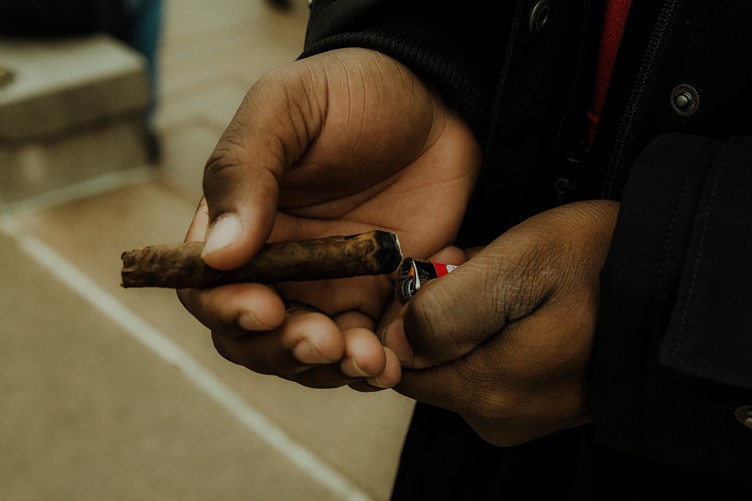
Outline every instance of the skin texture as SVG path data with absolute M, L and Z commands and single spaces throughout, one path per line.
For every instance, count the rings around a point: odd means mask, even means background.
M 211 330 L 216 350 L 227 359 L 259 373 L 276 375 L 316 389 L 348 385 L 361 392 L 392 388 L 410 397 L 458 412 L 489 442 L 508 446 L 589 421 L 584 402 L 584 383 L 597 310 L 598 281 L 619 206 L 607 201 L 584 202 L 556 208 L 525 221 L 484 248 L 463 250 L 451 247 L 477 177 L 482 154 L 467 125 L 402 65 L 379 53 L 363 49 L 343 49 L 298 61 L 268 74 L 253 86 L 206 165 L 203 198 L 185 240 L 207 240 L 203 260 L 212 267 L 228 270 L 244 264 L 267 241 L 305 239 L 379 229 L 397 232 L 405 255 L 462 265 L 450 274 L 426 285 L 404 307 L 394 300 L 392 282 L 386 276 L 273 285 L 237 284 L 210 289 L 177 291 L 186 309 Z
M 537 215 L 512 229 L 484 248 L 467 250 L 470 259 L 449 274 L 422 287 L 413 299 L 393 317 L 385 316 L 386 325 L 381 331 L 384 342 L 393 348 L 405 367 L 396 390 L 410 397 L 458 412 L 486 440 L 496 445 L 510 446 L 563 429 L 588 422 L 589 416 L 585 404 L 585 379 L 598 306 L 599 272 L 605 260 L 619 205 L 608 201 L 591 201 L 562 206 Z
M 253 86 L 205 166 L 204 198 L 188 231 L 186 240 L 207 240 L 204 261 L 217 269 L 233 269 L 250 259 L 266 241 L 309 239 L 381 229 L 398 233 L 404 253 L 419 256 L 433 254 L 453 241 L 474 184 L 481 159 L 479 147 L 465 123 L 401 64 L 378 53 L 362 49 L 345 49 L 298 61 L 268 73 Z M 275 287 L 245 284 L 206 290 L 184 290 L 177 292 L 184 306 L 211 331 L 217 350 L 227 358 L 254 371 L 278 375 L 314 388 L 357 384 L 365 378 L 378 388 L 397 383 L 401 369 L 392 351 L 381 346 L 373 331 L 385 305 L 392 297 L 392 282 L 384 276 L 329 281 L 279 284 Z

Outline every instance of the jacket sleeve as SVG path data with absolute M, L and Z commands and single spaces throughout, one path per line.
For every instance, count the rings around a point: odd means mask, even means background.
M 417 0 L 406 1 L 398 0 L 313 0 L 302 57 L 344 47 L 358 47 L 376 50 L 396 59 L 408 67 L 425 81 L 438 89 L 441 95 L 467 119 L 476 132 L 486 129 L 491 118 L 491 102 L 501 65 L 488 63 L 494 59 L 503 61 L 508 35 L 505 27 L 513 22 L 515 2 L 504 2 L 492 9 L 494 3 L 473 2 L 460 5 L 456 2 Z
M 713 139 L 683 134 L 661 135 L 644 150 L 630 170 L 611 249 L 602 276 L 602 300 L 593 350 L 590 399 L 596 439 L 604 444 L 669 463 L 751 482 L 752 478 L 752 194 L 752 137 Z

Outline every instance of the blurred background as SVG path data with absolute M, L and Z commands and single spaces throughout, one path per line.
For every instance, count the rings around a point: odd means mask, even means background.
M 413 402 L 393 392 L 362 394 L 345 389 L 315 391 L 269 376 L 260 376 L 226 362 L 213 349 L 208 331 L 183 309 L 172 290 L 120 288 L 120 253 L 142 245 L 181 242 L 201 193 L 202 166 L 251 84 L 266 70 L 294 59 L 301 50 L 308 13 L 307 0 L 214 0 L 210 2 L 127 0 L 120 8 L 71 13 L 51 9 L 29 13 L 22 10 L 44 2 L 0 2 L 0 90 L 0 420 L 0 498 L 4 500 L 294 500 L 388 499 Z

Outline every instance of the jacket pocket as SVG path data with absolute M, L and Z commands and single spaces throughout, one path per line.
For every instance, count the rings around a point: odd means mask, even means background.
M 691 229 L 685 244 L 683 267 L 677 284 L 676 301 L 660 351 L 660 361 L 666 367 L 681 373 L 752 390 L 752 137 L 735 138 L 715 142 L 712 155 L 706 156 L 706 165 L 698 165 L 699 169 L 704 170 L 703 181 L 696 203 L 689 204 L 694 212 L 687 214 L 677 208 L 677 218 L 683 218 Z M 672 243 L 667 240 L 667 249 Z

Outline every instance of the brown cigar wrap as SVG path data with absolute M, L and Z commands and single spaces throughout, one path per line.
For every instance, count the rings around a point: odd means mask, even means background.
M 377 230 L 369 232 L 346 236 L 335 236 L 310 240 L 267 243 L 244 267 L 227 271 L 216 270 L 207 266 L 200 257 L 204 242 L 191 242 L 179 244 L 155 245 L 135 249 L 122 254 L 121 286 L 125 288 L 154 287 L 178 289 L 212 287 L 225 284 L 245 282 L 268 284 L 279 282 L 320 280 L 392 273 L 398 269 L 402 260 L 402 252 L 396 234 L 384 231 Z

